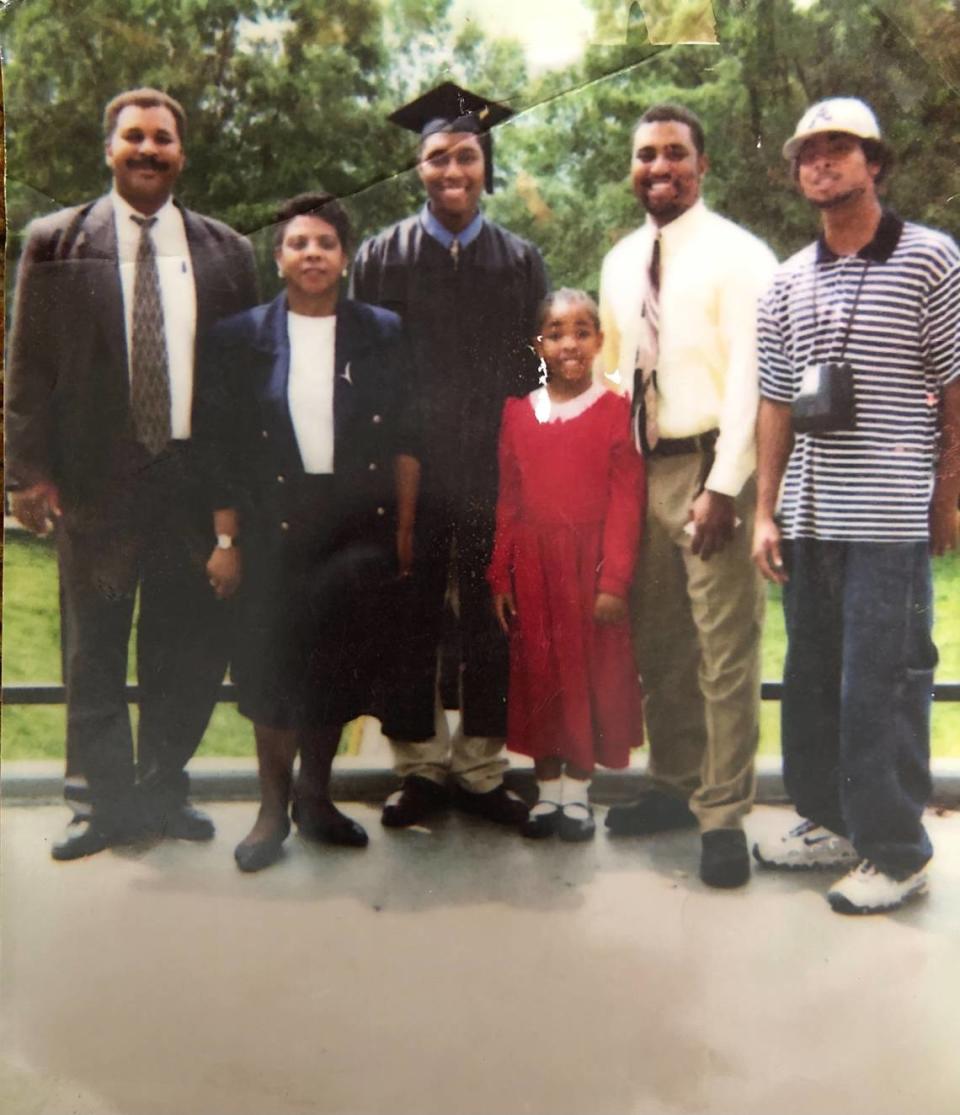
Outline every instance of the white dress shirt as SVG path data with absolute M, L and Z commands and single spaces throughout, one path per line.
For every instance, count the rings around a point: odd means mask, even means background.
M 191 432 L 196 322 L 196 294 L 192 263 L 182 215 L 171 199 L 155 214 L 157 220 L 149 232 L 154 242 L 163 311 L 171 402 L 171 438 L 189 439 Z M 142 215 L 114 190 L 112 194 L 118 246 L 118 261 L 123 299 L 129 374 L 132 345 L 133 310 L 136 264 L 141 228 L 133 219 Z
M 288 405 L 298 446 L 305 471 L 311 474 L 332 474 L 334 469 L 334 416 L 333 412 L 336 315 L 310 316 L 288 312 L 288 335 L 290 343 L 290 366 L 288 382 Z
M 685 438 L 719 428 L 715 460 L 705 486 L 714 491 L 735 497 L 756 467 L 755 428 L 759 391 L 756 345 L 757 302 L 770 283 L 777 261 L 770 249 L 752 234 L 711 211 L 700 201 L 661 229 L 661 282 L 659 296 L 659 348 L 657 371 L 659 437 Z M 630 394 L 642 333 L 641 316 L 648 264 L 657 227 L 649 217 L 643 226 L 622 240 L 606 255 L 601 272 L 600 310 L 604 344 L 599 363 L 607 387 Z

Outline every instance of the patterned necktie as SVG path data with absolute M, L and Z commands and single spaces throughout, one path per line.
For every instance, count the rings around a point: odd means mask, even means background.
M 661 239 L 659 233 L 654 240 L 650 261 L 648 265 L 641 311 L 641 334 L 634 377 L 634 434 L 636 445 L 641 452 L 648 454 L 653 450 L 659 439 L 657 416 L 657 374 L 656 369 L 659 353 L 659 300 L 661 281 Z
M 158 218 L 131 217 L 140 228 L 140 237 L 137 251 L 133 303 L 131 358 L 131 412 L 136 439 L 154 456 L 165 448 L 171 437 L 170 389 L 163 312 L 155 248 L 150 230 Z
M 450 245 L 449 249 L 453 262 L 455 271 L 458 267 L 458 265 L 461 245 L 458 238 L 454 237 Z

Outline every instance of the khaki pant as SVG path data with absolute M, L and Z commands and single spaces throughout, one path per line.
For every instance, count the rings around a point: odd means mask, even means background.
M 684 531 L 691 505 L 698 492 L 703 462 L 699 453 L 648 460 L 649 504 L 634 594 L 634 633 L 638 662 L 646 694 L 645 711 L 650 749 L 649 776 L 653 788 L 687 800 L 703 831 L 738 827 L 751 806 L 755 787 L 754 763 L 759 732 L 760 642 L 765 597 L 761 580 L 750 558 L 756 484 L 751 478 L 736 501 L 736 514 L 741 521 L 730 544 L 706 561 L 691 553 L 691 536 Z
M 415 742 L 390 740 L 394 761 L 394 771 L 402 778 L 412 774 L 442 784 L 451 773 L 463 787 L 474 793 L 488 792 L 501 784 L 503 772 L 508 765 L 503 753 L 504 739 L 497 737 L 464 736 L 460 720 L 454 732 L 450 732 L 445 712 L 438 701 L 436 712 L 436 733 L 431 739 Z

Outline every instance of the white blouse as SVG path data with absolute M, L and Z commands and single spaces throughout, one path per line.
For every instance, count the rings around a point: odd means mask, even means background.
M 317 317 L 288 312 L 288 335 L 290 343 L 290 367 L 288 383 L 288 404 L 297 443 L 305 471 L 309 474 L 332 474 L 334 465 L 334 429 L 333 406 L 335 358 L 335 315 Z

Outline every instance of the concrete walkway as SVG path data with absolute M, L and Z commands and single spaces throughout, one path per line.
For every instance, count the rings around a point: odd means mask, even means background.
M 702 1115 L 954 1115 L 960 1108 L 956 991 L 960 983 L 960 817 L 929 816 L 936 849 L 930 897 L 892 916 L 848 919 L 831 913 L 822 897 L 831 876 L 757 875 L 742 892 L 710 892 L 696 878 L 698 842 L 694 834 L 572 845 L 532 843 L 461 816 L 444 817 L 432 829 L 386 832 L 368 804 L 350 809 L 371 831 L 367 851 L 318 849 L 291 837 L 283 862 L 259 876 L 241 876 L 230 852 L 253 818 L 251 803 L 212 804 L 219 837 L 206 847 L 167 842 L 58 866 L 47 853 L 67 814 L 62 807 L 8 806 L 3 817 L 3 1002 L 0 1110 L 11 1115 Z M 793 816 L 784 808 L 762 806 L 748 819 L 751 834 L 777 830 Z

